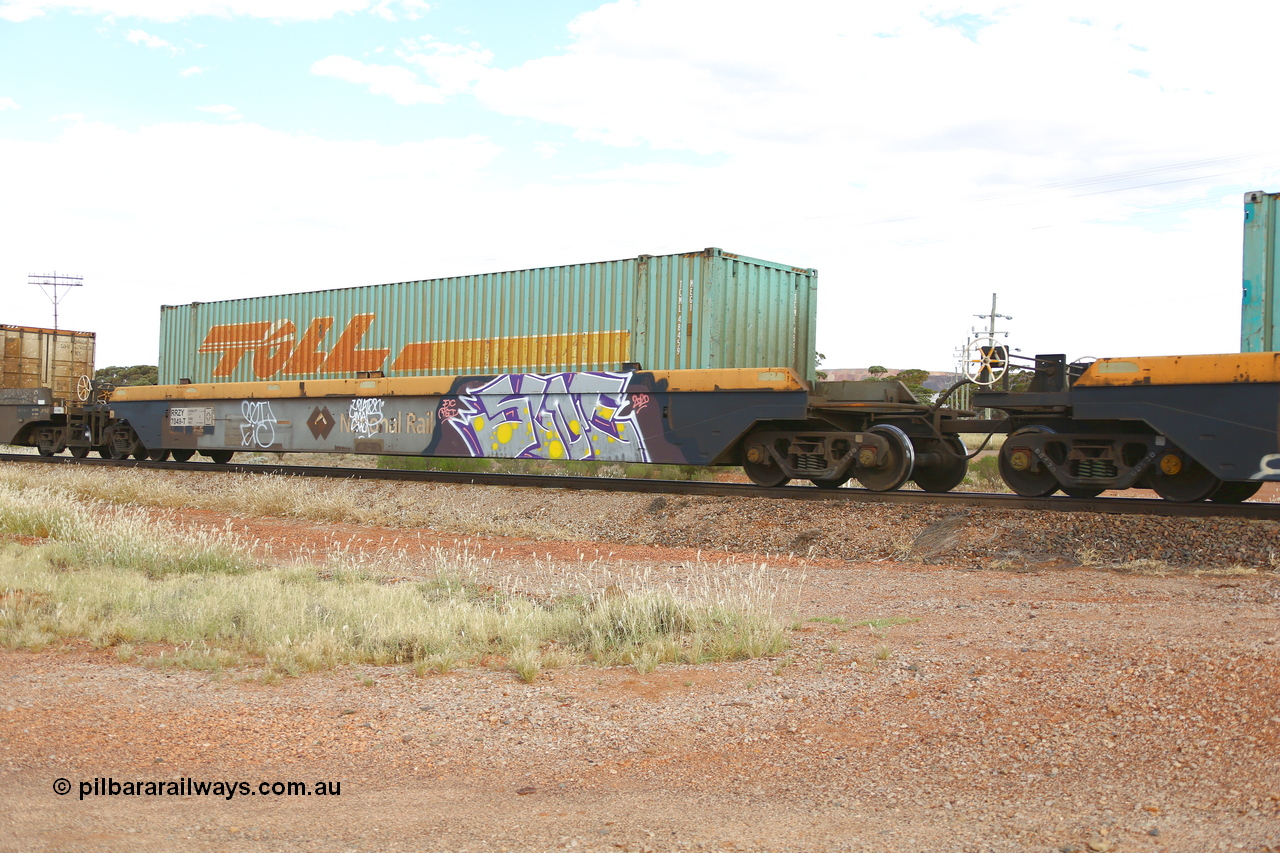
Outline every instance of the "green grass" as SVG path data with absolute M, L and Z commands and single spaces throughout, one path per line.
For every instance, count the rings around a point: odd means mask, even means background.
M 968 473 L 959 488 L 987 492 L 1006 492 L 1010 491 L 1000 475 L 998 467 L 998 456 L 993 454 L 976 458 L 969 461 Z

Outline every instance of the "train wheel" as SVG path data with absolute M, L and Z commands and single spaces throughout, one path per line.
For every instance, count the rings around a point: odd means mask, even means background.
M 165 449 L 159 449 L 155 450 L 146 451 L 146 459 L 155 462 L 162 462 L 167 460 L 170 455 L 170 451 Z
M 1093 498 L 1098 496 L 1103 493 L 1107 489 L 1099 487 L 1062 487 L 1063 493 L 1070 497 L 1081 498 Z
M 846 475 L 828 479 L 822 479 L 816 478 L 810 479 L 813 485 L 821 489 L 834 489 L 839 488 L 849 481 L 850 477 L 847 473 Z
M 220 464 L 225 464 L 229 462 L 233 456 L 235 452 L 226 450 L 216 450 L 203 453 L 210 458 L 213 463 Z
M 86 458 L 93 448 L 90 445 L 92 438 L 90 431 L 87 427 L 82 426 L 74 428 L 80 435 L 80 439 L 87 443 L 82 446 L 70 446 L 71 455 L 76 458 Z
M 130 426 L 122 424 L 110 429 L 104 438 L 104 442 L 111 450 L 113 458 L 124 460 L 131 459 L 142 460 L 146 458 L 147 451 L 135 432 Z
M 913 471 L 912 480 L 925 492 L 949 492 L 964 481 L 968 468 L 967 449 L 959 436 L 949 436 L 932 443 L 931 448 L 942 460 L 940 464 L 927 467 L 918 468 Z
M 1259 491 L 1262 485 L 1262 481 L 1247 481 L 1245 482 L 1225 482 L 1211 493 L 1208 499 L 1213 502 L 1230 503 L 1239 503 L 1247 500 Z
M 95 447 L 94 448 L 102 459 L 108 459 L 117 458 L 109 442 Z
M 1001 448 L 998 459 L 998 466 L 1002 479 L 1015 493 L 1027 497 L 1039 497 L 1051 495 L 1059 489 L 1059 482 L 1051 472 L 1042 467 L 1033 471 L 1035 457 L 1029 448 L 1017 446 L 1016 442 L 1011 445 L 1007 439 L 1005 445 Z M 1013 439 L 1019 435 L 1034 434 L 1053 434 L 1054 430 L 1044 426 L 1029 426 L 1015 431 L 1009 438 Z
M 914 448 L 906 434 L 899 428 L 890 424 L 877 424 L 866 431 L 882 436 L 888 442 L 889 448 L 886 457 L 877 467 L 857 467 L 855 474 L 860 484 L 869 490 L 878 491 L 890 491 L 898 489 L 912 476 L 915 458 Z
M 1150 487 L 1164 500 L 1182 503 L 1198 502 L 1207 498 L 1225 484 L 1195 460 L 1170 451 L 1159 458 L 1148 479 Z
M 765 446 L 766 442 L 761 441 L 761 434 L 757 432 L 748 436 L 745 442 L 746 446 L 742 467 L 749 479 L 756 485 L 767 488 L 785 485 L 791 479 L 768 453 Z
M 180 449 L 176 450 L 172 450 L 170 453 L 172 460 L 178 462 L 187 462 L 194 456 L 195 452 L 194 450 L 186 449 Z
M 767 487 L 773 487 L 785 485 L 791 479 L 770 459 L 767 463 L 758 463 L 744 460 L 743 470 L 751 481 L 758 486 Z
M 47 431 L 42 431 L 38 436 L 36 445 L 38 454 L 43 457 L 49 457 L 57 455 L 66 449 L 65 434 L 59 429 L 52 429 Z

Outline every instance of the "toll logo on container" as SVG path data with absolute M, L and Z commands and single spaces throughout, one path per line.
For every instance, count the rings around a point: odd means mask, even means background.
M 334 317 L 316 317 L 299 333 L 298 325 L 289 318 L 211 326 L 196 352 L 219 357 L 210 374 L 215 379 L 231 378 L 248 357 L 252 375 L 261 380 L 283 375 L 298 376 L 383 371 L 404 374 L 446 371 L 491 371 L 543 369 L 579 365 L 621 363 L 630 360 L 630 333 L 626 331 L 601 331 L 416 342 L 406 343 L 392 359 L 390 347 L 363 346 L 377 317 L 376 312 L 353 315 L 327 350 L 323 346 L 335 324 Z
M 376 314 L 353 315 L 327 354 L 320 347 L 335 321 L 331 316 L 314 318 L 299 339 L 296 325 L 292 320 L 266 321 L 211 326 L 197 352 L 221 354 L 212 372 L 213 377 L 230 377 L 247 354 L 253 353 L 252 369 L 257 378 L 266 379 L 283 372 L 288 375 L 369 371 L 380 370 L 390 352 L 389 348 L 360 349 L 359 345 L 374 322 Z

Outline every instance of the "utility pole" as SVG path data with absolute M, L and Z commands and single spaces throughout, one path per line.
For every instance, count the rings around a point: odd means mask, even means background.
M 990 313 L 985 315 L 974 315 L 976 318 L 988 320 L 987 345 L 991 347 L 996 347 L 996 335 L 1001 334 L 1007 338 L 1010 333 L 1006 331 L 998 332 L 996 328 L 996 319 L 1013 320 L 1012 316 L 997 313 L 997 294 L 993 292 Z M 987 408 L 984 412 L 985 417 L 990 419 L 993 413 Z M 976 342 L 969 347 L 977 346 Z M 1006 353 L 1006 361 L 1008 357 Z
M 39 285 L 52 302 L 54 311 L 54 330 L 58 331 L 58 306 L 65 294 L 59 294 L 58 288 L 83 286 L 83 276 L 60 275 L 55 272 L 51 274 L 28 274 L 29 284 Z
M 1002 319 L 1013 320 L 1012 316 L 997 313 L 997 293 L 992 293 L 991 314 L 983 315 L 973 315 L 981 319 L 989 319 L 988 337 L 994 340 L 997 333 L 996 326 L 996 319 Z M 1007 338 L 1008 332 L 1003 332 L 1003 333 Z
M 977 333 L 975 329 L 971 329 L 964 344 L 956 349 L 954 353 L 956 360 L 956 374 L 960 377 L 966 376 L 966 363 L 970 355 L 970 350 Z M 954 403 L 952 408 L 968 409 L 972 390 L 968 384 L 957 388 L 953 396 Z

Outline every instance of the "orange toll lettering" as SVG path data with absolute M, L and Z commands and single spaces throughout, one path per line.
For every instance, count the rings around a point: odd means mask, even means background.
M 391 367 L 391 371 L 409 371 L 426 370 L 432 368 L 432 344 L 428 342 L 419 342 L 405 345 L 395 359 Z
M 321 369 L 326 373 L 353 373 L 357 370 L 380 370 L 391 348 L 381 348 L 381 350 L 356 350 L 378 314 L 357 314 L 347 324 L 347 328 L 343 330 Z
M 311 374 L 319 371 L 326 357 L 326 353 L 319 348 L 334 322 L 333 317 L 319 317 L 312 320 L 284 367 L 284 373 L 288 375 Z
M 212 371 L 212 375 L 216 377 L 230 376 L 246 353 L 259 347 L 270 330 L 272 323 L 264 321 L 258 322 L 220 325 L 211 327 L 198 349 L 198 353 L 221 353 L 222 357 Z
M 254 374 L 261 379 L 269 379 L 278 372 L 294 350 L 295 324 L 289 320 L 280 321 L 266 335 L 255 351 L 253 362 Z
M 377 315 L 370 313 L 353 316 L 340 336 L 323 364 L 322 371 L 328 373 L 339 373 L 380 370 L 390 351 L 389 348 L 362 350 L 357 348 Z

